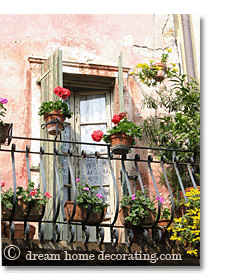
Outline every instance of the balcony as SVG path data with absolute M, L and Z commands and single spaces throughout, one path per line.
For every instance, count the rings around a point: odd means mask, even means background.
M 43 139 L 11 136 L 8 147 L 0 146 L 0 152 L 6 154 L 11 165 L 13 181 L 13 190 L 15 195 L 17 184 L 16 166 L 18 158 L 23 158 L 26 163 L 26 176 L 31 182 L 34 169 L 30 162 L 33 155 L 39 163 L 39 174 L 39 188 L 42 193 L 51 192 L 52 198 L 43 208 L 38 220 L 30 217 L 31 207 L 27 208 L 27 213 L 20 221 L 24 227 L 24 236 L 23 240 L 15 238 L 16 206 L 16 199 L 13 200 L 13 206 L 8 217 L 2 216 L 2 220 L 9 224 L 9 238 L 2 238 L 3 248 L 10 244 L 17 244 L 27 256 L 31 244 L 40 253 L 43 249 L 55 252 L 64 248 L 85 254 L 93 251 L 97 253 L 109 252 L 122 254 L 133 251 L 160 253 L 160 248 L 166 252 L 179 252 L 183 254 L 184 249 L 175 242 L 170 240 L 171 232 L 166 229 L 173 224 L 175 216 L 176 199 L 168 178 L 168 168 L 172 167 L 172 171 L 176 176 L 183 201 L 187 204 L 188 200 L 183 178 L 179 169 L 183 167 L 187 178 L 193 188 L 198 189 L 194 174 L 194 169 L 199 168 L 198 157 L 198 152 L 181 150 L 145 147 L 131 147 L 131 152 L 127 155 L 118 156 L 112 153 L 110 145 L 68 141 L 53 139 Z M 133 195 L 132 181 L 136 182 L 136 187 L 144 193 L 145 189 L 143 179 L 148 176 L 151 180 L 149 191 L 155 196 L 160 196 L 159 183 L 156 174 L 157 169 L 161 174 L 163 183 L 166 187 L 167 196 L 169 200 L 170 217 L 163 222 L 160 217 L 162 207 L 161 203 L 157 203 L 157 215 L 151 224 L 141 223 L 135 230 L 122 224 L 120 217 L 120 202 L 123 194 Z M 89 185 L 90 173 L 98 178 L 98 190 L 106 200 L 105 184 L 103 180 L 103 161 L 108 168 L 109 180 L 109 186 L 112 190 L 109 195 L 110 205 L 105 218 L 96 223 L 88 222 L 91 214 L 88 210 L 85 220 L 80 222 L 72 220 L 76 212 L 76 207 L 74 207 L 70 217 L 66 219 L 63 203 L 68 200 L 76 201 L 77 192 L 75 183 L 78 173 Z M 37 228 L 38 238 L 30 241 L 31 222 Z M 67 161 L 68 184 L 63 182 L 63 169 L 60 164 L 65 165 Z M 23 140 L 30 143 L 25 149 L 17 149 L 17 143 Z M 98 151 L 92 154 L 87 153 L 86 148 L 94 144 Z M 89 167 L 86 163 L 87 159 L 93 161 L 92 172 L 90 172 Z M 44 150 L 45 143 L 52 145 L 52 152 Z M 198 265 L 200 261 L 192 258 L 191 265 Z M 167 162 L 165 154 L 172 154 L 172 160 Z M 99 153 L 99 147 L 105 147 L 106 153 Z M 183 154 L 188 159 L 183 162 L 179 159 Z M 179 265 L 190 265 L 185 263 L 189 260 L 189 256 Z M 48 181 L 49 172 L 53 173 L 52 181 Z M 37 260 L 30 261 L 31 265 L 38 261 L 42 265 L 42 260 Z M 132 177 L 128 169 L 136 171 Z M 71 257 L 67 264 L 74 261 Z M 45 168 L 48 161 L 49 167 Z M 148 260 L 149 265 L 153 264 Z M 82 148 L 81 152 L 76 152 Z M 135 232 L 138 236 L 136 240 Z

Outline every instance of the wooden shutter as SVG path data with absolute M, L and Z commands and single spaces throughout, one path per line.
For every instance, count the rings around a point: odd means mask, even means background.
M 62 50 L 56 49 L 52 55 L 42 64 L 41 69 L 41 76 L 38 82 L 40 82 L 41 86 L 41 102 L 54 101 L 59 98 L 54 94 L 53 89 L 58 86 L 63 86 L 62 58 Z M 44 158 L 44 164 L 46 180 L 47 191 L 49 191 L 52 196 L 52 200 L 47 205 L 44 219 L 53 220 L 53 206 L 54 188 L 53 190 L 54 183 L 53 160 L 53 156 L 49 156 L 45 155 Z M 45 152 L 53 153 L 54 147 L 53 142 L 42 141 L 40 146 L 44 147 Z M 43 139 L 54 139 L 55 136 L 47 135 L 46 128 L 41 130 L 40 137 Z M 45 229 L 45 238 L 51 238 L 50 233 L 53 231 L 47 226 Z M 43 115 L 41 118 L 41 125 L 45 123 Z M 60 154 L 60 145 L 56 145 L 59 149 Z
M 124 112 L 124 105 L 123 88 L 123 68 L 122 57 L 122 53 L 120 53 L 120 56 L 118 58 L 118 79 L 119 95 L 119 110 L 120 112 Z

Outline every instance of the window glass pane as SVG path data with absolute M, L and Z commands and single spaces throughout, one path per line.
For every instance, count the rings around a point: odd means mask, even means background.
M 100 94 L 98 95 L 86 95 L 80 96 L 80 122 L 83 123 L 105 122 L 106 122 L 106 99 L 105 94 Z
M 95 159 L 93 158 L 85 158 L 84 160 L 85 162 L 88 180 L 90 185 L 99 185 L 100 182 L 99 181 L 98 173 L 96 167 Z M 99 159 L 98 162 L 99 167 L 99 171 L 101 175 L 102 184 L 104 185 L 108 185 L 109 183 L 108 164 L 107 160 L 105 159 Z M 86 182 L 85 177 L 83 167 L 81 170 L 81 174 L 82 182 Z

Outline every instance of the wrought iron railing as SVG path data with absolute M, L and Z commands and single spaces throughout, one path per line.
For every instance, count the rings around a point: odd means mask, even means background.
M 40 151 L 31 151 L 30 146 L 26 146 L 26 150 L 17 150 L 16 144 L 12 143 L 10 149 L 6 148 L 0 147 L 0 152 L 5 153 L 10 153 L 12 165 L 14 198 L 11 216 L 7 221 L 10 223 L 10 238 L 13 239 L 15 230 L 14 219 L 16 203 L 16 189 L 17 183 L 15 154 L 25 154 L 28 180 L 31 180 L 31 169 L 29 156 L 33 154 L 39 155 L 40 167 L 40 174 L 42 181 L 42 191 L 45 193 L 47 189 L 46 182 L 47 171 L 44 166 L 44 157 L 53 156 L 54 179 L 53 200 L 53 216 L 50 220 L 45 219 L 45 207 L 43 207 L 42 214 L 38 222 L 39 239 L 44 240 L 44 224 L 52 224 L 52 239 L 55 243 L 61 240 L 61 226 L 66 225 L 68 233 L 68 242 L 74 242 L 77 228 L 82 226 L 83 240 L 84 243 L 88 243 L 90 236 L 90 228 L 94 228 L 96 233 L 96 239 L 98 244 L 102 244 L 105 240 L 104 233 L 104 228 L 109 228 L 111 241 L 112 246 L 117 246 L 119 239 L 119 228 L 125 229 L 125 242 L 128 247 L 132 245 L 134 237 L 133 230 L 117 224 L 120 204 L 119 188 L 113 166 L 113 161 L 118 161 L 120 165 L 127 189 L 128 195 L 132 194 L 129 177 L 126 168 L 126 161 L 134 165 L 141 190 L 144 192 L 144 185 L 142 179 L 140 168 L 140 163 L 146 163 L 148 172 L 152 179 L 156 195 L 159 196 L 159 191 L 151 164 L 155 164 L 160 165 L 167 188 L 169 193 L 171 210 L 171 216 L 167 224 L 164 228 L 159 224 L 161 209 L 161 204 L 159 200 L 156 219 L 152 225 L 142 225 L 137 228 L 139 235 L 139 243 L 142 247 L 147 243 L 148 237 L 148 230 L 150 229 L 152 233 L 152 240 L 151 244 L 155 246 L 164 238 L 166 242 L 169 242 L 169 233 L 167 230 L 168 226 L 173 222 L 174 217 L 175 201 L 172 189 L 168 179 L 166 168 L 171 165 L 174 167 L 183 196 L 185 203 L 187 203 L 187 197 L 185 194 L 185 190 L 179 170 L 179 166 L 185 166 L 193 187 L 197 188 L 193 172 L 195 167 L 199 167 L 199 163 L 195 163 L 193 159 L 195 154 L 199 152 L 182 150 L 145 147 L 131 147 L 131 149 L 142 150 L 146 150 L 149 154 L 147 158 L 141 158 L 140 154 L 136 153 L 134 158 L 128 158 L 127 155 L 120 156 L 116 156 L 111 152 L 110 145 L 69 141 L 45 139 L 11 136 L 11 140 L 24 140 L 44 142 L 46 141 L 54 144 L 53 148 L 53 152 L 46 152 L 44 148 L 40 146 Z M 108 163 L 109 171 L 114 191 L 115 200 L 112 218 L 109 223 L 87 224 L 86 222 L 89 217 L 89 210 L 86 219 L 82 222 L 74 222 L 73 219 L 76 209 L 76 194 L 75 171 L 71 162 L 76 158 L 80 160 L 86 182 L 89 183 L 87 173 L 85 161 L 86 158 L 93 158 L 95 161 L 96 170 L 99 180 L 99 187 L 104 198 L 104 190 L 102 180 L 100 173 L 99 161 L 106 160 Z M 62 200 L 60 176 L 58 166 L 58 157 L 63 157 L 67 158 L 72 188 L 74 195 L 73 201 L 74 201 L 73 213 L 68 221 L 63 219 L 59 220 Z M 75 145 L 94 145 L 107 147 L 107 154 L 103 155 L 98 152 L 92 155 L 87 155 L 84 149 L 80 154 L 75 154 L 70 148 L 67 153 L 59 152 L 57 146 L 55 146 L 63 143 Z M 28 221 L 25 217 L 24 222 L 24 227 L 25 239 L 29 239 L 30 227 Z M 188 155 L 188 162 L 181 162 L 178 156 L 179 152 Z M 167 161 L 164 152 L 171 152 L 173 156 L 173 161 Z M 160 160 L 154 159 L 152 153 L 161 152 Z M 27 218 L 29 216 L 30 206 L 28 208 Z

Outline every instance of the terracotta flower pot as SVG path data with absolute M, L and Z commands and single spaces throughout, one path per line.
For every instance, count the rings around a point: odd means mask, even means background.
M 76 208 L 75 214 L 72 220 L 72 221 L 77 222 L 85 222 L 86 217 L 87 213 L 87 209 L 83 209 L 83 208 L 77 205 Z M 89 214 L 89 217 L 87 221 L 86 219 L 86 224 L 96 224 L 100 223 L 101 216 L 102 212 L 95 213 L 91 211 Z M 73 210 L 74 202 L 72 201 L 66 201 L 64 204 L 64 208 L 67 221 L 68 220 L 71 218 Z M 107 209 L 105 208 L 103 217 L 103 221 L 106 214 Z
M 129 216 L 130 212 L 130 206 L 125 206 L 121 208 L 119 212 L 120 219 L 122 224 L 128 228 L 132 228 L 135 227 L 132 223 L 124 219 Z M 141 217 L 141 221 L 140 225 L 150 225 L 155 221 L 154 214 L 149 210 L 148 210 L 150 214 L 148 214 L 150 215 L 143 220 Z
M 24 224 L 22 223 L 15 223 L 15 226 L 14 239 L 24 239 Z M 34 226 L 30 225 L 30 228 L 29 239 L 33 239 L 33 238 L 35 234 L 36 228 Z M 10 227 L 8 224 L 5 228 L 5 235 L 8 239 L 9 237 Z
M 50 123 L 46 125 L 47 131 L 48 133 L 52 135 L 56 135 L 57 126 L 58 124 L 58 128 L 57 135 L 61 134 L 61 133 L 63 129 L 63 123 L 65 119 L 64 115 L 61 114 L 61 111 L 54 111 L 51 113 L 45 113 L 44 115 L 44 119 L 46 123 L 53 121 L 56 121 L 58 117 L 59 118 L 59 122 L 62 122 L 57 124 L 56 122 Z
M 2 143 L 2 144 L 6 142 L 6 139 L 9 133 L 10 128 L 11 124 L 7 123 L 4 124 L 6 125 L 4 125 L 0 123 L 0 143 Z
M 163 81 L 166 73 L 166 69 L 167 69 L 165 64 L 161 63 L 156 63 L 155 67 L 156 66 L 163 69 L 159 70 L 158 70 L 157 74 L 154 78 L 155 81 L 159 82 Z
M 121 155 L 127 154 L 129 151 L 131 144 L 133 140 L 133 138 L 132 137 L 127 135 L 124 133 L 118 133 L 111 135 L 110 138 L 111 149 L 113 153 Z
M 27 216 L 29 202 L 24 203 L 22 199 L 19 199 L 18 204 L 16 204 L 15 210 L 13 218 L 14 221 L 25 221 L 25 220 Z M 42 214 L 43 205 L 40 205 L 39 210 L 38 207 L 38 203 L 36 200 L 34 204 L 33 204 L 28 217 L 27 220 L 28 221 L 38 222 L 41 218 Z M 6 209 L 4 203 L 1 204 L 2 210 L 2 215 L 4 220 L 10 220 L 11 216 L 12 210 L 11 208 Z

